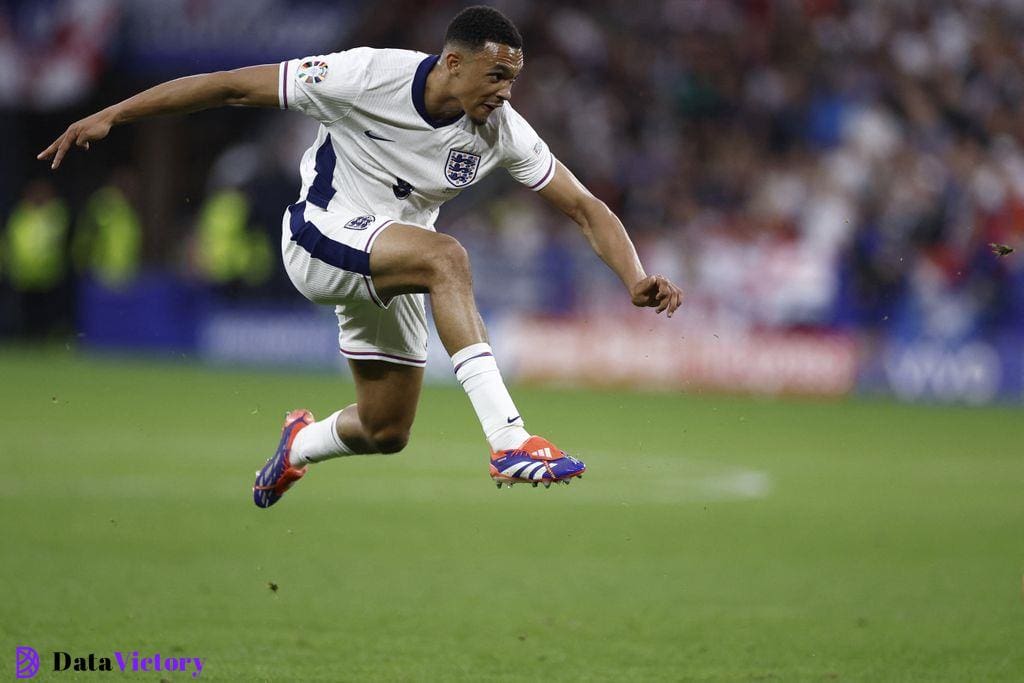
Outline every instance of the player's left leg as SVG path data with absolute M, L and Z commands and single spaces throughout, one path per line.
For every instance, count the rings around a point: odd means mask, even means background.
M 370 269 L 376 295 L 384 297 L 420 296 L 422 292 L 429 292 L 434 322 L 439 336 L 451 358 L 456 377 L 468 395 L 491 447 L 490 475 L 499 485 L 526 482 L 548 486 L 555 481 L 567 483 L 584 472 L 585 465 L 542 437 L 527 432 L 521 415 L 512 400 L 499 371 L 474 299 L 469 259 L 466 250 L 452 237 L 402 224 L 392 224 L 380 233 L 370 254 Z

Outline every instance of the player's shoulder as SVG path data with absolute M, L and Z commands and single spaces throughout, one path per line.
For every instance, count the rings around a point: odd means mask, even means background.
M 408 72 L 421 62 L 427 55 L 416 51 L 390 48 L 355 47 L 346 50 L 342 53 L 349 62 L 360 65 L 368 71 L 378 71 L 382 72 L 395 71 Z
M 499 120 L 502 126 L 507 126 L 514 125 L 527 122 L 525 116 L 514 108 L 510 102 L 506 102 L 495 112 L 500 114 Z
M 506 149 L 514 145 L 522 125 L 523 117 L 515 111 L 509 103 L 505 102 L 502 106 L 493 111 L 485 123 L 477 125 L 466 120 L 461 124 L 464 128 L 491 148 Z
M 349 78 L 360 80 L 365 88 L 374 89 L 397 79 L 411 78 L 417 66 L 427 55 L 415 51 L 390 48 L 354 47 L 336 54 L 344 62 Z
M 411 65 L 417 65 L 428 56 L 427 54 L 412 50 L 393 48 L 358 48 L 366 51 L 370 55 L 376 64 L 383 68 L 393 67 L 398 68 L 405 68 Z
M 361 67 L 383 69 L 408 69 L 410 65 L 414 67 L 429 55 L 411 50 L 357 46 L 318 56 L 308 58 L 307 61 L 326 61 L 333 64 L 343 65 L 348 69 Z
M 536 158 L 541 164 L 546 157 L 547 145 L 525 118 L 506 102 L 491 114 L 487 124 L 490 129 L 485 135 L 489 134 L 492 144 L 505 159 L 518 162 Z
M 508 138 L 514 135 L 524 127 L 529 125 L 524 117 L 517 111 L 512 106 L 509 102 L 505 102 L 501 107 L 494 111 L 488 122 L 487 126 L 493 126 L 496 134 L 501 138 Z

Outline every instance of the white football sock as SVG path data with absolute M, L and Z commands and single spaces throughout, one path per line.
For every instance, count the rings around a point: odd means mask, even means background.
M 530 436 L 524 427 L 524 423 L 505 386 L 489 344 L 479 343 L 461 349 L 451 357 L 456 376 L 469 397 L 492 450 L 497 451 L 519 447 Z
M 342 411 L 339 410 L 325 419 L 311 424 L 300 431 L 293 441 L 290 457 L 290 462 L 293 467 L 299 468 L 307 464 L 347 455 L 352 455 L 353 451 L 345 444 L 337 434 L 336 423 L 338 418 Z

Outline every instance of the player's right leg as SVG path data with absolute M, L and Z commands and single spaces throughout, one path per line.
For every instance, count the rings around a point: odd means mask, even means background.
M 454 238 L 412 226 L 392 224 L 378 236 L 370 256 L 370 268 L 375 293 L 384 300 L 403 294 L 426 292 L 430 294 L 433 317 L 440 338 L 452 360 L 456 376 L 468 394 L 491 448 L 490 474 L 499 484 L 525 482 L 549 484 L 583 475 L 585 468 L 582 462 L 566 454 L 549 441 L 527 433 L 521 414 L 512 401 L 498 369 L 473 294 L 471 269 L 466 251 Z
M 344 455 L 397 452 L 406 445 L 414 416 L 426 360 L 427 331 L 422 295 L 399 296 L 384 304 L 373 290 L 369 269 L 369 255 L 375 238 L 391 221 L 385 217 L 330 213 L 302 202 L 288 207 L 283 218 L 282 251 L 286 271 L 298 290 L 314 303 L 334 304 L 339 323 L 339 350 L 348 357 L 356 383 L 357 403 L 315 422 L 309 410 L 295 410 L 287 416 L 277 449 L 257 474 L 253 489 L 254 502 L 261 508 L 275 504 L 291 486 L 306 474 L 309 464 Z
M 383 361 L 350 359 L 349 363 L 356 386 L 356 402 L 318 422 L 308 410 L 294 410 L 286 417 L 278 449 L 259 472 L 253 490 L 255 504 L 259 507 L 269 507 L 277 502 L 291 486 L 307 473 L 309 465 L 344 456 L 381 453 L 389 454 L 401 451 L 408 443 L 423 380 L 423 368 Z
M 253 501 L 258 507 L 265 508 L 272 506 L 300 479 L 306 474 L 307 468 L 293 462 L 291 454 L 295 438 L 315 420 L 309 410 L 299 409 L 292 411 L 286 415 L 281 437 L 275 453 L 256 474 L 256 478 L 253 488 Z
M 423 380 L 423 368 L 375 360 L 350 360 L 349 365 L 355 382 L 356 402 L 308 428 L 297 438 L 293 450 L 296 463 L 302 465 L 320 462 L 337 457 L 357 454 L 396 453 L 404 449 L 409 440 Z

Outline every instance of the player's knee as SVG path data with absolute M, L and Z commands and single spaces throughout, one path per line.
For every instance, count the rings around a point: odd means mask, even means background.
M 438 239 L 429 256 L 429 265 L 436 279 L 446 279 L 455 278 L 464 279 L 469 277 L 470 271 L 470 264 L 468 252 L 456 239 L 446 235 L 438 235 Z
M 408 443 L 410 436 L 410 430 L 399 427 L 388 426 L 374 431 L 372 435 L 372 439 L 380 452 L 386 454 L 396 453 L 402 451 Z

